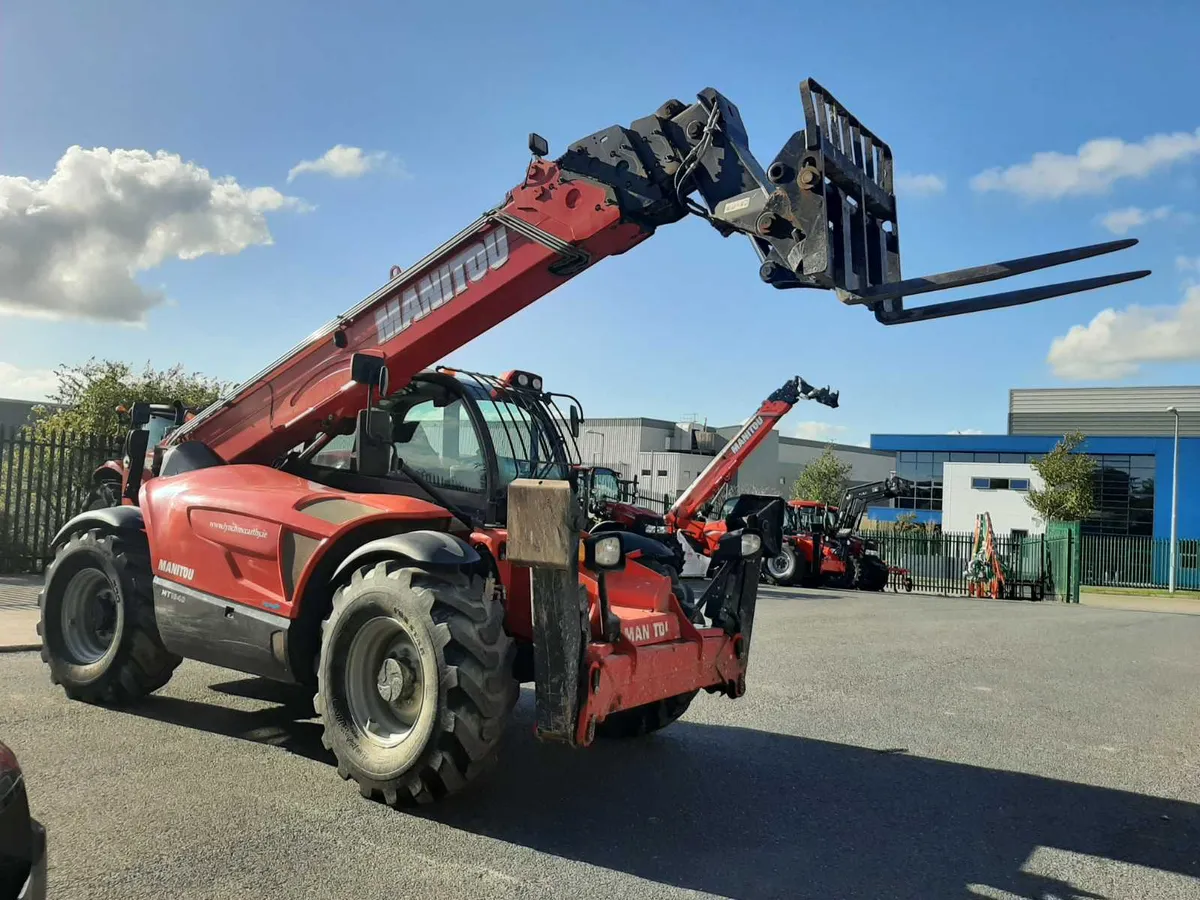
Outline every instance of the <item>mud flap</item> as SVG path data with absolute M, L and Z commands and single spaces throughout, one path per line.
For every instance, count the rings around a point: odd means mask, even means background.
M 531 568 L 532 617 L 537 736 L 542 739 L 576 744 L 576 726 L 583 699 L 585 658 L 589 636 L 588 600 L 586 590 L 580 585 L 578 574 L 580 532 L 586 527 L 586 519 L 567 481 L 515 479 L 508 488 L 508 531 L 507 558 L 513 564 Z

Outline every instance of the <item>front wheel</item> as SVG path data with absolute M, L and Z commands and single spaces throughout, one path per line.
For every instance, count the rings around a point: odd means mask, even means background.
M 769 579 L 775 584 L 785 586 L 794 584 L 800 569 L 799 558 L 793 546 L 785 542 L 781 547 L 779 553 L 767 559 L 764 568 Z
M 39 597 L 40 617 L 37 629 L 43 640 L 41 657 L 49 666 L 52 683 L 61 685 L 69 698 L 95 703 L 122 704 L 155 691 L 166 684 L 182 658 L 165 650 L 154 619 L 149 552 L 144 536 L 107 533 L 94 529 L 71 534 L 46 571 L 44 587 Z
M 661 730 L 679 719 L 687 710 L 698 691 L 691 691 L 611 714 L 597 725 L 596 730 L 597 737 L 608 739 L 623 739 L 639 737 Z
M 323 626 L 315 707 L 324 724 L 323 744 L 335 754 L 342 777 L 356 780 L 364 797 L 379 797 L 392 806 L 412 800 L 426 804 L 459 790 L 491 767 L 519 690 L 513 674 L 515 646 L 503 628 L 503 608 L 485 589 L 484 580 L 453 572 L 434 572 L 390 560 L 362 567 L 335 593 L 333 610 Z

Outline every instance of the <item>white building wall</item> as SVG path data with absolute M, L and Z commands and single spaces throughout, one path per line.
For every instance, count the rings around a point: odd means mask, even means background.
M 1032 488 L 1041 489 L 1045 484 L 1032 465 L 1021 463 L 991 463 L 944 463 L 942 513 L 942 531 L 960 533 L 973 531 L 977 515 L 985 512 L 990 514 L 994 531 L 999 535 L 1006 535 L 1014 529 L 1023 530 L 1030 534 L 1044 533 L 1044 526 L 1026 501 L 1026 492 L 1009 489 L 981 489 L 972 487 L 972 478 L 1028 479 Z

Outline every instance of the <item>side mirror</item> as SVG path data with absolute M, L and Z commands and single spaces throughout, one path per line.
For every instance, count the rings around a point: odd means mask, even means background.
M 585 568 L 594 571 L 607 571 L 624 569 L 625 563 L 625 549 L 619 533 L 608 532 L 590 536 L 583 541 L 583 563 Z
M 363 353 L 354 353 L 351 362 L 351 377 L 354 382 L 366 385 L 375 386 L 379 384 L 380 377 L 380 371 L 386 368 L 382 357 Z
M 391 441 L 392 428 L 390 415 L 386 410 L 368 408 L 358 412 L 352 455 L 354 469 L 361 474 L 382 477 L 390 472 L 393 447 Z
M 578 408 L 572 404 L 569 408 L 569 424 L 570 432 L 573 438 L 578 439 L 580 432 L 580 426 L 582 421 L 582 417 Z

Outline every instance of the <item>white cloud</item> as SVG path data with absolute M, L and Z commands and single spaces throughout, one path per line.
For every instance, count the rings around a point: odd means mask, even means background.
M 1191 271 L 1200 272 L 1200 256 L 1192 257 L 1188 257 L 1181 255 L 1176 257 L 1175 263 L 1178 270 L 1186 272 Z
M 943 193 L 946 189 L 946 182 L 944 178 L 935 174 L 898 174 L 893 181 L 896 193 L 915 196 L 923 196 Z
M 1134 305 L 1120 311 L 1109 308 L 1098 313 L 1089 324 L 1075 326 L 1052 342 L 1047 359 L 1055 374 L 1065 379 L 1078 380 L 1119 379 L 1138 373 L 1141 364 L 1200 360 L 1200 284 L 1186 288 L 1182 302 L 1178 305 L 1145 307 Z
M 1055 152 L 1036 152 L 1030 161 L 1005 168 L 993 168 L 976 175 L 970 183 L 976 191 L 1006 191 L 1031 199 L 1054 199 L 1070 195 L 1102 194 L 1120 179 L 1143 179 L 1154 171 L 1200 155 L 1200 127 L 1194 131 L 1151 135 L 1136 143 L 1129 143 L 1117 138 L 1102 138 L 1085 142 L 1074 155 Z
M 1124 235 L 1133 228 L 1142 226 L 1152 221 L 1159 221 L 1167 219 L 1171 214 L 1171 206 L 1162 206 L 1151 210 L 1146 210 L 1136 207 L 1129 207 L 1111 211 L 1101 217 L 1100 222 L 1107 230 L 1116 235 Z
M 22 369 L 10 363 L 0 361 L 0 397 L 11 399 L 34 400 L 44 400 L 58 385 L 59 380 L 53 371 L 46 369 Z
M 956 435 L 980 435 L 984 433 L 982 430 L 973 428 L 967 428 L 965 429 L 958 429 L 947 432 L 947 434 Z
M 792 435 L 797 438 L 809 440 L 834 441 L 841 435 L 848 431 L 847 426 L 818 421 L 802 421 L 795 424 L 792 429 Z
M 141 324 L 148 310 L 165 301 L 161 291 L 143 289 L 133 277 L 172 258 L 187 260 L 210 254 L 235 255 L 250 246 L 272 244 L 265 213 L 305 207 L 271 187 L 244 188 L 231 177 L 216 178 L 201 166 L 170 153 L 72 146 L 60 158 L 50 179 L 42 181 L 19 176 L 0 176 L 0 313 L 53 319 L 74 318 Z
M 357 178 L 388 165 L 399 168 L 398 162 L 385 152 L 381 151 L 367 153 L 361 148 L 338 144 L 327 151 L 318 159 L 301 161 L 291 168 L 286 179 L 289 183 L 302 174 L 324 174 L 338 179 Z

